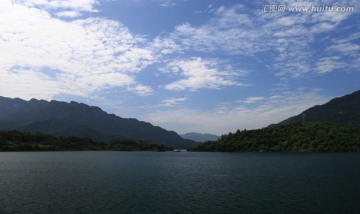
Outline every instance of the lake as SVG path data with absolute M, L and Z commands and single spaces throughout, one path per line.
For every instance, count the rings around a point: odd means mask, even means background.
M 287 213 L 360 213 L 360 153 L 208 153 L 166 152 L 162 153 L 152 152 L 12 152 L 8 153 L 2 152 L 0 156 L 0 213 Z

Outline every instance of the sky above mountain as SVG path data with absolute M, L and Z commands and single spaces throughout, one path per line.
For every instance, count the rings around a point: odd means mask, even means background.
M 336 96 L 340 96 L 360 89 L 360 18 L 358 1 L 270 1 L 207 0 L 201 1 L 183 0 L 0 0 L 0 96 L 17 97 L 28 100 L 32 98 L 50 100 L 75 101 L 101 107 L 105 111 L 127 118 L 136 118 L 183 134 L 191 131 L 221 135 L 239 129 L 258 128 L 281 121 L 314 105 L 323 103 Z

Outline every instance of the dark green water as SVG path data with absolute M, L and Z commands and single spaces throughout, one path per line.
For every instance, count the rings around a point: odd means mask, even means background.
M 360 153 L 311 154 L 285 153 L 189 153 L 123 152 L 49 152 L 29 153 L 0 153 L 0 213 L 325 213 L 360 213 Z

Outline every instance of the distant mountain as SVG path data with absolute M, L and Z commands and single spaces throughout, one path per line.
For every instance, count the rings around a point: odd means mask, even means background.
M 288 124 L 294 122 L 309 122 L 313 121 L 322 122 L 327 122 L 339 125 L 348 125 L 356 127 L 360 127 L 360 90 L 351 94 L 336 98 L 333 99 L 323 105 L 317 105 L 313 107 L 306 110 L 300 114 L 289 118 L 279 123 L 281 124 Z
M 113 139 L 124 139 L 139 140 L 167 145 L 176 148 L 186 148 L 196 145 L 196 141 L 186 140 L 182 138 L 176 133 L 172 131 L 168 131 L 158 126 L 154 126 L 149 123 L 132 119 L 122 118 L 113 114 L 109 114 L 97 107 L 91 106 L 73 101 L 69 103 L 56 101 L 48 101 L 32 99 L 28 101 L 16 98 L 15 99 L 0 97 L 0 130 L 16 130 L 34 132 L 40 132 L 58 136 L 75 136 L 89 138 L 94 140 L 110 142 Z
M 197 142 L 214 141 L 218 139 L 218 136 L 210 134 L 204 134 L 194 132 L 188 133 L 180 135 L 182 138 L 192 140 L 196 142 Z

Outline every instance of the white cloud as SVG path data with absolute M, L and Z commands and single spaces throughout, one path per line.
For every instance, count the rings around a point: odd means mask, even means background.
M 9 97 L 20 97 L 24 99 L 30 99 L 36 97 L 49 100 L 52 96 L 51 95 L 58 92 L 62 88 L 58 83 L 48 76 L 41 73 L 30 70 L 21 69 L 17 69 L 11 72 L 5 71 L 0 71 L 0 89 L 1 95 L 5 95 Z M 67 92 L 65 89 L 63 92 Z
M 158 1 L 160 6 L 165 7 L 172 7 L 176 5 L 176 3 L 172 0 L 156 0 Z
M 76 17 L 81 16 L 81 15 L 82 14 L 77 11 L 61 11 L 63 12 L 58 12 L 57 11 L 56 16 L 63 17 L 68 17 L 72 18 Z
M 129 89 L 127 90 L 132 91 L 137 94 L 143 96 L 145 96 L 153 94 L 153 89 L 151 87 L 143 85 L 139 84 L 141 85 L 138 84 L 138 85 L 130 87 L 127 88 Z
M 127 28 L 120 23 L 102 18 L 95 18 L 81 19 L 69 22 L 54 18 L 47 12 L 41 9 L 7 1 L 1 0 L 0 27 L 0 74 L 5 75 L 13 75 L 19 68 L 23 69 L 23 75 L 18 75 L 17 80 L 0 78 L 0 85 L 9 85 L 14 80 L 12 88 L 17 87 L 16 82 L 26 82 L 28 77 L 26 71 L 32 76 L 33 85 L 38 87 L 28 87 L 26 92 L 22 90 L 14 90 L 20 93 L 15 96 L 24 97 L 29 97 L 29 94 L 38 94 L 42 98 L 48 98 L 62 93 L 66 93 L 87 96 L 102 89 L 112 87 L 121 87 L 142 95 L 151 94 L 153 89 L 136 81 L 134 74 L 155 61 L 152 51 L 142 47 L 144 39 L 131 34 Z M 73 8 L 81 8 L 81 10 L 92 10 L 92 7 L 85 5 L 93 5 L 96 1 L 29 1 L 25 3 L 39 6 Z M 48 86 L 50 82 L 54 83 L 50 90 L 41 91 L 43 86 Z M 0 94 L 8 95 L 8 90 L 1 89 Z
M 211 88 L 216 89 L 224 86 L 228 86 L 239 85 L 234 79 L 235 74 L 231 71 L 221 68 L 221 66 L 213 60 L 213 61 L 204 60 L 199 57 L 188 60 L 179 60 L 171 62 L 164 68 L 162 70 L 165 72 L 175 73 L 185 77 L 181 79 L 171 83 L 165 86 L 166 89 L 171 90 L 196 90 L 202 88 Z
M 248 97 L 242 101 L 239 101 L 246 104 L 250 104 L 255 103 L 261 101 L 265 99 L 264 97 Z
M 192 131 L 203 133 L 210 133 L 219 135 L 226 134 L 231 131 L 233 132 L 239 129 L 251 129 L 265 127 L 273 123 L 277 123 L 289 117 L 300 113 L 308 108 L 318 104 L 323 104 L 329 99 L 321 96 L 315 91 L 304 91 L 300 90 L 295 92 L 285 92 L 269 96 L 270 97 L 262 99 L 262 103 L 253 107 L 244 106 L 240 104 L 225 107 L 221 106 L 215 110 L 205 111 L 186 108 L 174 110 L 161 110 L 150 113 L 144 117 L 145 120 L 161 126 L 166 127 L 171 130 L 175 130 L 180 133 L 186 133 Z
M 339 54 L 347 56 L 353 58 L 359 58 L 360 56 L 360 46 L 356 41 L 360 39 L 360 33 L 358 32 L 354 32 L 356 33 L 351 33 L 346 36 L 345 38 L 339 39 L 332 39 L 332 44 L 328 46 L 327 51 L 330 52 L 334 52 L 337 54 Z
M 169 38 L 164 38 L 156 37 L 152 43 L 151 46 L 152 49 L 157 51 L 158 52 L 162 55 L 167 55 L 173 53 L 173 52 L 181 50 L 181 47 L 173 40 Z
M 20 0 L 22 1 L 17 1 L 27 6 L 32 7 L 42 7 L 42 8 L 55 10 L 56 9 L 67 9 L 72 11 L 87 12 L 94 12 L 98 11 L 94 8 L 94 6 L 99 4 L 99 0 Z
M 340 57 L 336 56 L 332 56 L 334 57 L 324 57 L 319 60 L 316 64 L 316 66 L 315 70 L 320 73 L 327 73 L 332 71 L 335 70 L 346 67 L 348 65 L 345 63 L 340 61 Z
M 134 47 L 126 51 L 121 55 L 117 58 L 118 62 L 122 64 L 124 69 L 128 71 L 137 72 L 156 61 L 156 58 L 151 50 L 146 49 L 142 48 Z
M 349 42 L 345 42 L 341 43 L 337 43 L 333 45 L 330 47 L 328 48 L 330 49 L 345 53 L 346 54 L 351 56 L 352 55 L 359 54 L 360 49 L 360 45 Z
M 249 9 L 241 5 L 235 5 L 230 7 L 221 6 L 213 12 L 214 17 L 207 22 L 201 25 L 195 26 L 189 23 L 185 23 L 177 26 L 173 32 L 161 37 L 157 38 L 156 43 L 161 44 L 165 41 L 162 49 L 167 53 L 177 53 L 181 54 L 188 51 L 212 53 L 216 53 L 220 52 L 226 55 L 237 55 L 240 60 L 243 56 L 252 57 L 270 68 L 268 71 L 273 73 L 277 76 L 285 79 L 299 77 L 310 72 L 319 72 L 313 68 L 316 67 L 316 59 L 320 57 L 314 49 L 314 45 L 320 34 L 331 32 L 342 26 L 340 24 L 354 14 L 350 12 L 346 13 L 329 12 L 309 13 L 293 13 L 289 12 L 279 13 L 260 13 L 261 5 L 259 5 L 259 10 Z M 274 1 L 274 4 L 308 6 L 306 5 L 322 6 L 326 3 L 320 1 L 310 2 L 299 1 L 293 2 Z M 344 1 L 339 2 L 329 1 L 329 5 L 341 6 L 345 6 L 360 5 L 355 1 L 348 2 Z M 346 48 L 354 51 L 358 50 L 356 46 L 346 46 Z M 340 48 L 341 44 L 332 48 Z M 321 49 L 324 47 L 316 47 Z M 346 62 L 350 64 L 353 62 Z
M 160 106 L 170 107 L 178 105 L 188 99 L 185 97 L 181 97 L 183 98 L 174 98 L 166 99 L 162 100 Z
M 150 2 L 152 4 L 157 4 L 158 6 L 165 7 L 171 7 L 176 6 L 176 0 L 133 0 L 136 2 L 142 2 L 140 3 L 146 2 L 146 3 Z M 185 1 L 187 0 L 183 0 Z

